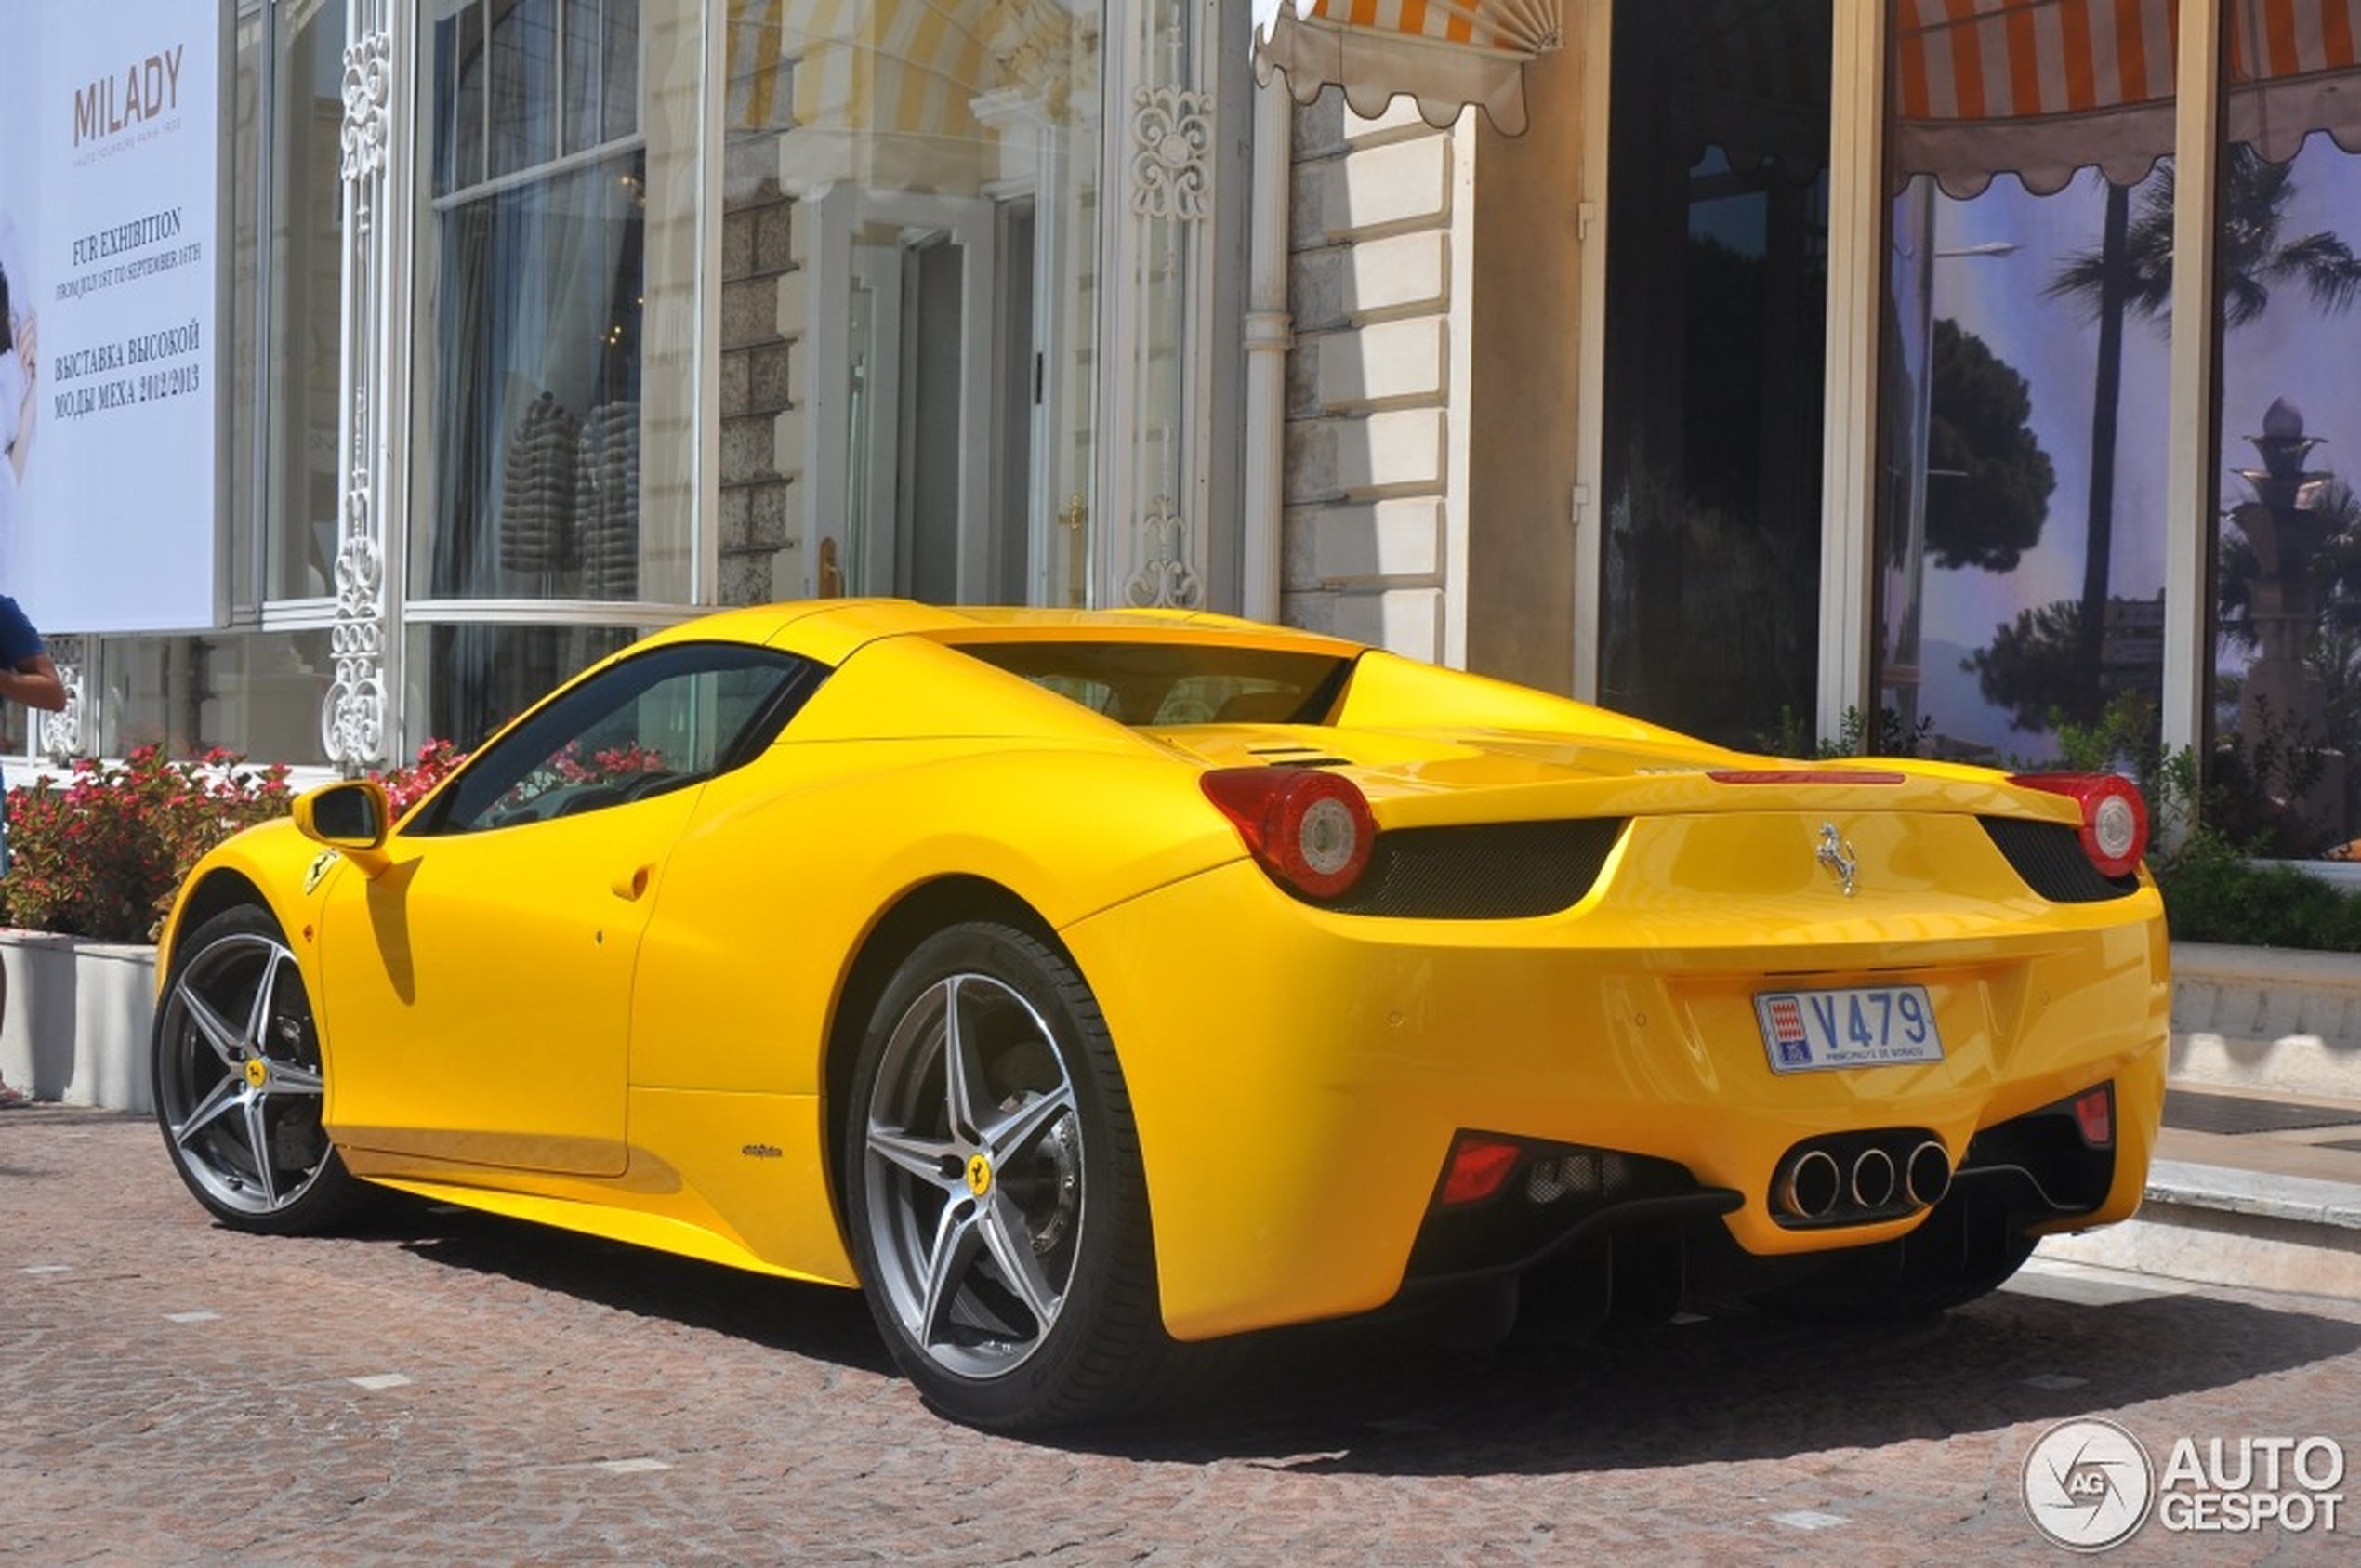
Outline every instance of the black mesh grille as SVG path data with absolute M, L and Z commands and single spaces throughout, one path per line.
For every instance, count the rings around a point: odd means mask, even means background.
M 1356 915 L 1433 919 L 1494 919 L 1535 916 L 1563 911 L 1580 900 L 1593 886 L 1625 824 L 1616 818 L 1388 830 L 1377 837 L 1367 872 L 1350 892 L 1322 906 Z
M 1982 824 L 1996 846 L 2034 893 L 2055 903 L 2104 902 L 2126 896 L 2138 889 L 2136 875 L 2109 879 L 2099 872 L 2083 850 L 2077 829 L 2066 824 L 2004 818 L 1982 818 Z

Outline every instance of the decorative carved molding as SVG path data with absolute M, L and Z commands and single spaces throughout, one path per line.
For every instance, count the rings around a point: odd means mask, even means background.
M 86 664 L 82 639 L 70 636 L 44 639 L 65 692 L 66 703 L 58 712 L 35 710 L 31 751 L 61 766 L 86 751 L 86 696 L 81 675 Z
M 1133 607 L 1198 609 L 1203 603 L 1203 584 L 1193 563 L 1189 523 L 1174 508 L 1172 500 L 1161 496 L 1151 504 L 1151 510 L 1140 524 L 1141 564 L 1126 585 L 1126 598 Z
M 336 560 L 336 610 L 330 639 L 335 678 L 323 710 L 323 740 L 329 757 L 341 767 L 363 766 L 384 758 L 388 714 L 384 655 L 383 548 L 373 518 L 373 495 L 365 470 L 356 469 L 346 496 L 343 535 Z
M 342 149 L 341 176 L 347 181 L 383 175 L 389 135 L 390 49 L 389 34 L 377 30 L 350 44 L 344 52 L 342 87 L 344 116 L 341 137 Z
M 1214 95 L 1166 86 L 1135 88 L 1132 117 L 1134 191 L 1131 204 L 1136 217 L 1198 222 L 1209 216 L 1211 179 L 1209 159 L 1214 131 Z
M 340 771 L 354 774 L 387 759 L 389 745 L 388 639 L 382 497 L 385 476 L 371 469 L 384 410 L 377 406 L 375 371 L 380 362 L 389 283 L 376 218 L 388 198 L 389 125 L 394 56 L 385 0 L 362 0 L 353 9 L 344 59 L 341 173 L 345 188 L 346 224 L 344 351 L 346 363 L 343 465 L 348 478 L 335 569 L 336 598 L 331 641 L 335 678 L 323 702 L 321 735 L 328 758 Z

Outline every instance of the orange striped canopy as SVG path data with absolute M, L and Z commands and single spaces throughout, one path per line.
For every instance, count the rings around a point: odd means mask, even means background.
M 1523 73 L 1525 64 L 1562 46 L 1563 0 L 1255 0 L 1256 55 L 1260 80 L 1281 72 L 1297 101 L 1309 103 L 1327 86 L 1338 86 L 1355 112 L 1374 118 L 1398 95 L 1413 97 L 1423 118 L 1439 126 L 1450 125 L 1470 105 L 1481 106 L 1502 133 L 1517 135 L 1527 125 Z
M 2013 172 L 2037 193 L 2059 190 L 2080 167 L 2096 166 L 2117 183 L 2133 183 L 2172 149 L 2178 0 L 1893 0 L 1893 167 L 1897 179 L 1929 173 L 1955 196 L 1974 195 L 1999 172 Z M 2275 162 L 2292 157 L 2307 134 L 2325 130 L 2348 151 L 2361 151 L 2361 0 L 2233 0 L 2224 27 L 2229 85 L 2227 133 Z

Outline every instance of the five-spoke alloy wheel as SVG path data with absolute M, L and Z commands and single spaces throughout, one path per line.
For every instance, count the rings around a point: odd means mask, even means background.
M 216 1218 L 235 1229 L 282 1234 L 323 1229 L 346 1214 L 362 1186 L 345 1171 L 323 1127 L 324 1079 L 317 1035 L 301 973 L 275 922 L 260 909 L 242 905 L 209 918 L 179 944 L 157 1016 L 152 1041 L 153 1100 L 169 1152 L 189 1188 Z
M 1034 936 L 995 924 L 957 926 L 924 942 L 903 964 L 878 1004 L 856 1064 L 844 1147 L 849 1228 L 875 1315 L 904 1370 L 930 1401 L 955 1417 L 983 1426 L 1037 1425 L 1105 1414 L 1130 1399 L 1170 1350 L 1158 1311 L 1140 1155 L 1121 1075 L 1097 1005 L 1068 960 Z

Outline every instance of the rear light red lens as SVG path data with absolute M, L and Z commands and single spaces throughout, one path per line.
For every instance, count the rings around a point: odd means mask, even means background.
M 2104 876 L 2117 878 L 2132 874 L 2141 863 L 2149 840 L 2148 810 L 2137 788 L 2114 773 L 2058 773 L 2015 775 L 2011 783 L 2076 799 L 2083 816 L 2079 837 L 2089 860 Z
M 1466 1205 L 1490 1198 L 1500 1190 L 1516 1165 L 1521 1152 L 1518 1145 L 1510 1141 L 1471 1134 L 1463 1134 L 1455 1145 L 1437 1202 L 1444 1206 Z
M 1306 896 L 1318 899 L 1335 898 L 1352 888 L 1366 868 L 1376 836 L 1376 823 L 1365 799 L 1350 779 L 1314 769 L 1279 767 L 1218 770 L 1200 776 L 1203 791 L 1237 829 L 1247 849 L 1268 873 Z
M 2073 1110 L 2080 1134 L 2086 1145 L 2102 1149 L 2113 1143 L 2113 1111 L 2111 1087 L 2102 1086 L 2074 1100 Z

